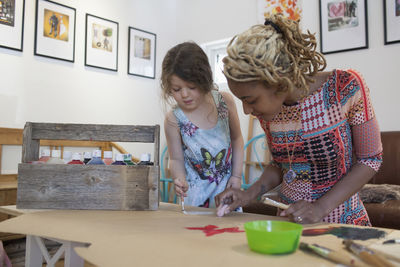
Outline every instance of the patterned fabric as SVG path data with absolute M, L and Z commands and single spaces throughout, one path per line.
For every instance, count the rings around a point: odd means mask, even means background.
M 282 202 L 293 203 L 302 199 L 313 203 L 331 189 L 342 177 L 346 175 L 354 163 L 353 158 L 354 151 L 358 163 L 364 164 L 378 171 L 382 161 L 382 147 L 379 129 L 371 103 L 369 95 L 369 90 L 359 73 L 353 70 L 334 70 L 324 84 L 315 92 L 298 104 L 290 106 L 283 106 L 282 111 L 274 117 L 272 121 L 267 122 L 259 118 L 268 140 L 273 160 L 273 164 L 281 168 L 284 175 L 289 169 L 288 149 L 292 163 L 292 168 L 297 174 L 296 178 L 291 182 L 283 180 L 280 195 Z M 329 223 L 339 223 L 361 225 L 370 225 L 369 217 L 357 192 L 322 220 Z
M 225 189 L 227 182 L 231 175 L 232 163 L 232 153 L 229 124 L 228 109 L 221 94 L 217 91 L 212 90 L 212 95 L 218 111 L 218 123 L 211 129 L 202 129 L 193 124 L 179 107 L 174 109 L 174 114 L 178 122 L 182 139 L 187 182 L 189 186 L 188 195 L 185 199 L 185 203 L 192 206 L 215 207 L 214 197 Z

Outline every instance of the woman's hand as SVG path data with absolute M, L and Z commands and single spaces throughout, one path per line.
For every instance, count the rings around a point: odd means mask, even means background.
M 175 190 L 176 194 L 180 197 L 182 196 L 185 197 L 187 196 L 188 184 L 186 180 L 187 179 L 181 178 L 175 178 L 174 181 Z
M 229 180 L 228 181 L 226 188 L 227 189 L 232 188 L 236 189 L 240 189 L 241 187 L 241 178 L 236 176 L 231 176 Z
M 304 200 L 300 200 L 300 201 L 290 205 L 288 209 L 281 212 L 279 216 L 287 216 L 293 221 L 297 223 L 306 224 L 310 224 L 314 223 L 321 222 L 324 217 L 326 216 L 324 212 L 318 208 L 320 207 L 315 203 L 311 203 Z
M 243 206 L 248 202 L 246 192 L 241 190 L 233 188 L 229 188 L 224 191 L 216 196 L 215 199 L 215 203 L 218 208 L 217 209 L 217 214 L 218 216 L 222 216 L 229 213 L 231 211 L 235 210 L 238 206 Z

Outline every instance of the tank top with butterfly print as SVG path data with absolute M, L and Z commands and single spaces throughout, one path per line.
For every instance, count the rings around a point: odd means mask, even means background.
M 228 109 L 221 94 L 215 90 L 211 91 L 217 109 L 218 115 L 218 120 L 215 126 L 210 129 L 202 129 L 198 127 L 189 120 L 181 109 L 177 106 L 173 111 L 179 126 L 183 144 L 182 147 L 184 155 L 184 161 L 186 173 L 186 178 L 189 188 L 185 200 L 185 204 L 193 206 L 210 207 L 215 207 L 214 197 L 225 189 L 227 182 L 231 175 L 232 163 L 232 153 L 229 124 Z

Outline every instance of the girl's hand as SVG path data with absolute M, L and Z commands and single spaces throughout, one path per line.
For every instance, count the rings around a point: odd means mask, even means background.
M 241 178 L 236 176 L 231 176 L 229 180 L 228 181 L 226 188 L 229 189 L 229 188 L 240 189 L 241 187 Z
M 174 181 L 175 191 L 177 195 L 181 197 L 181 196 L 185 197 L 187 196 L 188 184 L 184 178 L 175 178 Z
M 304 224 L 310 224 L 314 223 L 321 222 L 324 217 L 326 216 L 323 211 L 321 211 L 316 203 L 311 203 L 304 200 L 300 200 L 300 201 L 290 205 L 288 209 L 283 211 L 278 215 L 283 216 L 287 216 L 293 221 L 297 223 Z

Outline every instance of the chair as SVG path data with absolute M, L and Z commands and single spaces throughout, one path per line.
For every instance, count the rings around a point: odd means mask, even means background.
M 256 136 L 247 141 L 248 142 L 244 145 L 244 149 L 246 157 L 244 161 L 245 169 L 242 175 L 242 189 L 246 190 L 260 177 L 253 178 L 251 183 L 249 180 L 250 172 L 250 167 L 254 167 L 262 172 L 264 171 L 265 162 L 269 160 L 269 156 L 268 149 L 265 138 L 265 133 Z M 257 144 L 262 141 L 260 148 L 265 151 L 262 157 L 261 152 Z M 254 154 L 255 160 L 252 159 Z
M 160 183 L 160 187 L 161 201 L 164 202 L 170 202 L 170 198 L 173 195 L 172 203 L 177 203 L 177 197 L 174 191 L 173 181 L 172 178 L 167 178 L 166 173 L 167 171 L 169 175 L 168 167 L 168 163 L 166 165 L 164 162 L 165 159 L 168 162 L 167 159 L 166 154 L 168 149 L 167 145 L 163 150 L 161 154 L 160 166 L 161 172 Z

